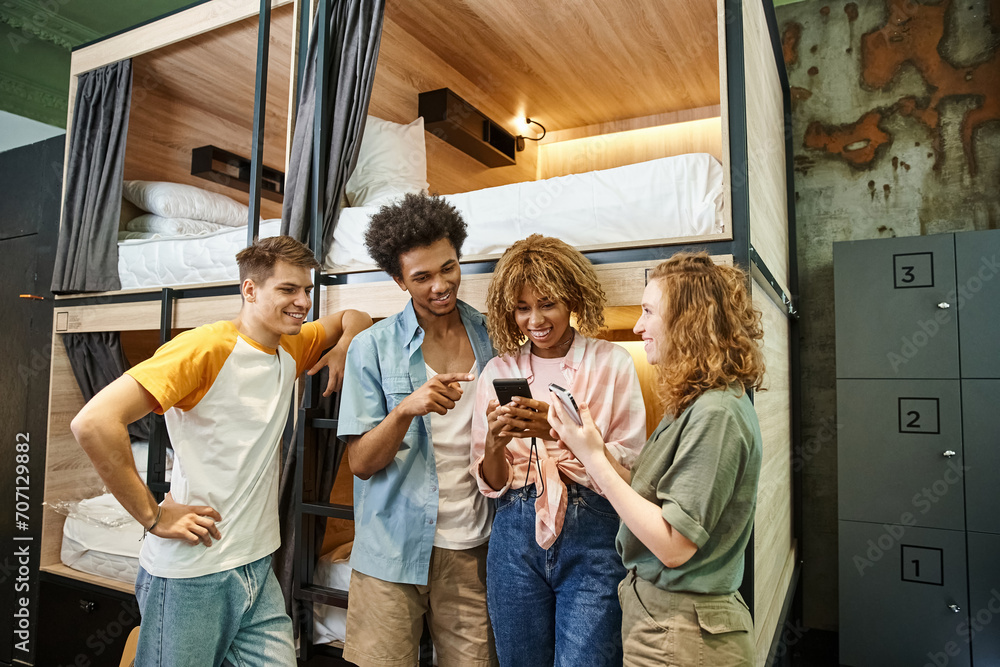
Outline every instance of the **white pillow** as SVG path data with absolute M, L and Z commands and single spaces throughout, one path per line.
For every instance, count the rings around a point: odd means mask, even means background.
M 249 212 L 247 207 L 223 195 L 207 191 L 193 186 L 175 183 L 163 182 L 131 181 L 125 180 L 123 186 L 123 197 L 144 210 L 162 217 L 201 220 L 231 227 L 238 227 L 247 225 Z
M 136 217 L 126 224 L 126 231 L 159 234 L 165 236 L 200 235 L 231 228 L 230 226 L 202 220 L 183 218 L 167 218 L 152 214 L 144 214 Z
M 404 125 L 368 116 L 356 166 L 346 186 L 346 195 L 351 206 L 377 206 L 388 203 L 407 193 L 420 193 L 428 189 L 423 117 L 419 117 L 408 125 Z

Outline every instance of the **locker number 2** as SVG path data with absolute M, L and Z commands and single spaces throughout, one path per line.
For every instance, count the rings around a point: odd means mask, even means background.
M 899 411 L 899 433 L 927 434 L 940 434 L 939 398 L 900 397 L 898 401 Z

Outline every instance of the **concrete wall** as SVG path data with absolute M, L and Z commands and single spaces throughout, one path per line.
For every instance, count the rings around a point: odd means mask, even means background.
M 803 470 L 803 580 L 805 625 L 832 630 L 838 626 L 837 594 L 837 432 L 832 247 L 833 241 L 915 235 L 993 228 L 1000 224 L 1000 0 L 946 0 L 930 1 L 886 0 L 817 2 L 812 0 L 776 7 L 792 94 L 803 373 L 803 438 L 795 463 Z

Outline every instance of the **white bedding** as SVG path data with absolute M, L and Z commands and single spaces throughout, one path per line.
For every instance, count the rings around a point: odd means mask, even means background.
M 576 247 L 622 242 L 640 242 L 656 239 L 723 233 L 723 174 L 721 165 L 712 155 L 701 153 L 664 158 L 616 168 L 502 186 L 443 197 L 458 209 L 467 223 L 469 235 L 463 248 L 463 256 L 500 254 L 514 242 L 534 233 L 557 237 Z M 370 217 L 378 208 L 361 207 L 343 210 L 323 268 L 330 272 L 354 271 L 375 268 L 367 253 L 363 239 Z
M 64 564 L 77 570 L 133 584 L 138 571 L 138 558 L 144 528 L 128 514 L 110 493 L 80 501 L 68 515 L 64 524 L 60 558 Z
M 234 255 L 246 245 L 246 226 L 203 235 L 169 238 L 143 239 L 120 241 L 118 245 L 119 252 L 118 265 L 122 289 L 193 284 L 238 280 L 238 270 Z M 263 222 L 259 228 L 259 238 L 278 235 L 280 231 L 280 218 Z
M 322 604 L 314 604 L 314 644 L 321 644 L 344 641 L 346 636 L 346 609 Z M 351 570 L 348 558 L 333 560 L 330 553 L 320 557 L 314 572 L 314 584 L 345 591 L 349 589 Z
M 593 172 L 522 183 L 445 196 L 461 212 L 468 225 L 469 236 L 463 248 L 463 256 L 499 254 L 514 242 L 533 233 L 555 236 L 577 247 L 623 242 L 640 243 L 654 239 L 686 237 L 724 232 L 723 213 L 723 172 L 718 160 L 707 154 L 688 154 Z M 246 244 L 246 228 L 236 229 L 190 237 L 131 240 L 119 242 L 119 272 L 123 289 L 238 280 L 234 255 Z M 358 207 L 342 209 L 333 242 L 324 261 L 324 269 L 332 273 L 376 268 L 365 249 L 363 237 L 371 216 L 379 207 Z M 280 221 L 269 219 L 260 226 L 260 238 L 279 234 Z

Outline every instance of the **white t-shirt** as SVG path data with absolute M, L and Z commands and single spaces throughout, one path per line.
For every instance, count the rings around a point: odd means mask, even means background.
M 472 381 L 463 383 L 463 394 L 455 406 L 444 415 L 430 412 L 431 434 L 439 488 L 438 514 L 434 546 L 453 550 L 470 549 L 488 541 L 490 530 L 490 507 L 487 499 L 479 493 L 476 480 L 469 471 L 471 444 L 471 424 L 478 379 L 477 374 Z M 438 373 L 425 364 L 429 379 Z M 475 365 L 470 372 L 475 374 Z
M 165 419 L 175 457 L 170 489 L 176 503 L 214 507 L 223 519 L 216 524 L 222 536 L 211 547 L 147 535 L 140 553 L 140 565 L 151 575 L 168 578 L 186 578 L 215 573 L 250 563 L 274 552 L 279 547 L 278 498 L 280 440 L 289 412 L 293 385 L 298 375 L 317 360 L 326 335 L 320 323 L 305 323 L 298 335 L 281 337 L 278 349 L 266 347 L 239 334 L 232 322 L 221 321 L 184 332 L 157 350 L 153 357 L 126 371 L 156 398 Z

